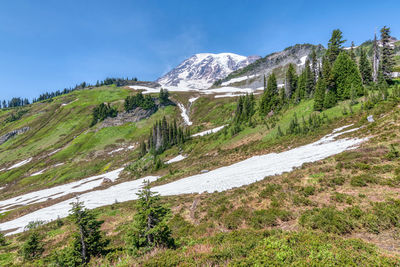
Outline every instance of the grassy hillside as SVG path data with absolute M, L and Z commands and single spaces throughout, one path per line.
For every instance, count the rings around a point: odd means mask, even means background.
M 162 176 L 154 185 L 162 184 L 184 177 L 231 164 L 255 155 L 284 151 L 317 140 L 337 127 L 353 123 L 364 128 L 348 136 L 370 137 L 369 141 L 358 148 L 318 162 L 306 164 L 290 173 L 268 177 L 257 183 L 223 192 L 164 197 L 161 201 L 171 207 L 173 215 L 168 223 L 177 244 L 176 249 L 156 249 L 147 254 L 134 256 L 126 250 L 126 240 L 135 212 L 134 201 L 118 203 L 94 210 L 98 218 L 105 221 L 102 229 L 111 240 L 107 257 L 92 259 L 92 266 L 167 266 L 230 265 L 234 266 L 265 265 L 313 265 L 388 266 L 399 265 L 400 204 L 398 198 L 400 183 L 399 158 L 391 156 L 390 145 L 400 144 L 399 101 L 391 98 L 368 109 L 361 107 L 362 97 L 350 112 L 348 100 L 320 113 L 313 111 L 313 100 L 305 100 L 297 105 L 289 105 L 268 122 L 255 113 L 253 126 L 244 125 L 238 133 L 233 133 L 230 126 L 215 134 L 189 140 L 180 146 L 174 146 L 158 156 L 164 161 L 182 153 L 188 156 L 185 160 L 164 166 L 157 170 L 132 170 L 131 166 L 138 162 L 138 148 L 109 155 L 113 150 L 134 145 L 146 138 L 154 122 L 164 116 L 182 123 L 179 107 L 171 106 L 160 109 L 148 119 L 134 123 L 102 128 L 98 125 L 90 128 L 92 107 L 106 101 L 122 110 L 124 97 L 136 93 L 126 88 L 102 87 L 78 91 L 43 102 L 24 107 L 27 111 L 18 121 L 5 123 L 6 118 L 15 110 L 1 110 L 0 119 L 4 126 L 0 134 L 26 126 L 32 127 L 29 131 L 10 140 L 0 146 L 0 166 L 8 166 L 31 157 L 32 161 L 21 167 L 0 173 L 0 186 L 8 185 L 7 193 L 1 194 L 3 199 L 23 193 L 127 166 L 119 182 L 136 179 L 150 173 Z M 22 244 L 28 239 L 29 231 L 7 238 L 8 245 L 0 247 L 0 266 L 47 266 L 54 260 L 55 255 L 71 243 L 71 235 L 76 229 L 69 217 L 37 228 L 44 235 L 45 249 L 43 258 L 33 262 L 24 262 L 19 253 Z M 196 100 L 190 109 L 191 131 L 195 132 L 230 123 L 236 108 L 236 98 L 215 98 L 210 94 Z M 324 123 L 314 131 L 304 134 L 278 134 L 278 127 L 285 133 L 295 115 L 300 119 L 315 113 L 324 118 Z M 50 204 L 44 204 L 20 208 L 2 215 L 1 220 L 6 220 Z M 189 105 L 188 100 L 197 93 L 171 93 L 171 100 Z M 365 118 L 372 114 L 376 121 L 369 124 Z M 34 176 L 29 175 L 46 168 L 45 173 Z M 48 155 L 59 148 L 59 152 Z

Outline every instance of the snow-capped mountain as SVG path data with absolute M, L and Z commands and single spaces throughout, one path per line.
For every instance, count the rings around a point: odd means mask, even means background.
M 165 87 L 183 87 L 195 89 L 207 89 L 216 81 L 225 77 L 230 73 L 238 69 L 249 65 L 261 57 L 253 56 L 247 57 L 231 53 L 220 53 L 220 54 L 204 53 L 200 54 L 196 54 L 182 62 L 181 64 L 157 80 L 158 83 Z

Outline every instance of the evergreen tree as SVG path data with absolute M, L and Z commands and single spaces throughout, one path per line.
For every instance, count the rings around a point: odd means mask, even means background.
M 92 211 L 88 210 L 84 207 L 83 203 L 78 201 L 71 203 L 72 207 L 70 211 L 71 213 L 71 217 L 78 230 L 78 232 L 73 235 L 73 239 L 74 238 L 72 251 L 75 258 L 79 259 L 79 263 L 83 264 L 87 264 L 93 256 L 97 256 L 102 255 L 105 251 L 106 246 L 109 244 L 109 240 L 105 238 L 100 229 L 100 228 L 104 221 L 97 221 Z
M 147 151 L 147 149 L 146 144 L 143 140 L 140 145 L 140 157 L 142 157 L 146 155 Z
M 159 95 L 160 102 L 161 104 L 165 104 L 168 103 L 169 99 L 168 100 L 169 96 L 169 93 L 167 89 L 162 89 L 161 87 Z
M 368 59 L 367 54 L 363 48 L 361 48 L 359 66 L 359 71 L 361 75 L 363 82 L 364 85 L 366 85 L 372 82 L 372 70 L 370 62 Z
M 314 48 L 311 54 L 311 69 L 314 80 L 314 84 L 318 83 L 317 82 L 318 74 L 318 61 L 316 52 Z
M 325 95 L 324 102 L 324 108 L 330 108 L 335 106 L 337 102 L 337 98 L 336 94 L 333 90 L 329 89 L 328 89 Z
M 274 111 L 277 107 L 279 101 L 278 100 L 278 95 L 277 97 L 278 92 L 276 76 L 273 72 L 268 78 L 268 81 L 266 89 L 263 94 L 260 104 L 260 114 L 263 116 L 267 115 L 270 111 Z
M 356 62 L 356 55 L 354 51 L 354 42 L 352 41 L 350 50 L 349 54 L 351 59 L 355 62 Z
M 326 83 L 325 81 L 321 76 L 318 80 L 314 97 L 314 110 L 317 111 L 322 111 L 322 110 L 324 106 L 325 93 L 326 89 Z
M 252 94 L 247 94 L 244 96 L 240 96 L 238 100 L 237 106 L 234 118 L 234 122 L 238 124 L 245 123 L 251 124 L 251 119 L 255 112 L 255 102 L 254 95 Z
M 334 90 L 329 90 L 333 93 L 336 93 L 338 100 L 350 99 L 350 90 L 353 85 L 358 95 L 362 95 L 363 91 L 362 79 L 356 64 L 345 51 L 339 54 L 332 68 L 331 74 L 334 84 Z
M 393 70 L 394 62 L 394 51 L 392 47 L 390 45 L 390 38 L 391 40 L 390 32 L 390 28 L 389 28 L 385 26 L 381 29 L 381 37 L 382 47 L 380 64 L 380 68 L 382 72 L 383 76 L 386 81 L 386 82 L 390 82 L 392 78 L 391 75 Z
M 289 64 L 288 68 L 286 72 L 285 83 L 285 91 L 287 98 L 291 98 L 293 94 L 297 87 L 297 81 L 298 79 L 297 75 L 296 70 L 293 64 Z
M 175 246 L 175 242 L 171 235 L 171 231 L 168 226 L 167 223 L 171 213 L 170 209 L 160 203 L 160 196 L 150 190 L 149 181 L 144 181 L 143 187 L 138 194 L 138 199 L 135 206 L 137 211 L 134 217 L 134 221 L 132 229 L 128 236 L 128 245 L 132 248 L 134 252 L 142 248 L 150 249 L 154 247 L 166 247 L 170 248 Z
M 107 104 L 101 103 L 101 104 L 94 108 L 92 114 L 93 114 L 93 118 L 91 124 L 91 126 L 94 126 L 97 122 L 102 121 L 107 118 L 110 117 L 116 117 L 118 113 L 117 109 L 112 107 L 111 107 L 109 103 Z
M 305 64 L 305 68 L 304 70 L 305 74 L 306 84 L 305 92 L 307 97 L 311 97 L 314 93 L 315 89 L 315 77 L 313 72 L 310 66 L 310 61 L 308 60 L 306 60 Z
M 27 260 L 32 260 L 36 259 L 40 257 L 44 251 L 44 246 L 42 241 L 42 237 L 37 231 L 33 231 L 29 236 L 25 243 L 23 245 L 21 249 L 21 253 L 24 259 Z
M 297 83 L 297 87 L 294 96 L 294 103 L 298 103 L 303 99 L 305 98 L 307 82 L 307 79 L 305 70 L 299 75 Z
M 335 61 L 338 56 L 342 50 L 342 47 L 343 43 L 347 40 L 343 40 L 342 33 L 339 29 L 334 29 L 336 30 L 333 30 L 331 37 L 328 43 L 327 56 L 329 63 L 332 65 Z

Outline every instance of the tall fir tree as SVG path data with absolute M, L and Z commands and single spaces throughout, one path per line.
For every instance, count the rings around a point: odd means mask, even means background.
M 389 28 L 385 26 L 380 30 L 381 34 L 381 40 L 382 46 L 380 64 L 380 68 L 382 72 L 383 76 L 386 81 L 386 82 L 390 82 L 392 79 L 391 75 L 393 70 L 394 64 L 394 50 L 390 45 L 390 38 L 391 40 L 390 32 L 390 28 Z
M 368 59 L 367 54 L 363 48 L 361 48 L 360 55 L 359 67 L 359 71 L 361 75 L 364 86 L 372 82 L 372 70 L 370 62 Z
M 328 43 L 327 56 L 330 64 L 332 65 L 335 61 L 337 57 L 340 53 L 342 51 L 342 47 L 343 43 L 347 40 L 343 40 L 342 32 L 338 29 L 334 29 L 336 30 L 333 30 L 331 37 Z
M 128 246 L 135 252 L 143 248 L 147 250 L 157 247 L 165 247 L 170 248 L 175 246 L 175 242 L 171 235 L 171 231 L 168 226 L 167 222 L 171 214 L 171 210 L 160 203 L 160 196 L 150 190 L 149 181 L 144 181 L 143 188 L 137 193 L 138 199 L 136 202 L 136 208 L 137 212 L 134 217 L 132 228 L 127 238 Z
M 314 93 L 315 89 L 315 81 L 314 74 L 310 65 L 310 61 L 308 60 L 306 60 L 305 65 L 305 69 L 304 69 L 306 80 L 306 96 L 311 98 Z
M 351 59 L 355 62 L 356 62 L 356 55 L 354 50 L 355 48 L 353 40 L 351 43 L 351 46 L 349 54 Z
M 340 100 L 349 99 L 351 95 L 350 92 L 351 87 L 353 86 L 357 93 L 357 95 L 362 95 L 363 91 L 362 79 L 356 64 L 350 57 L 347 52 L 341 52 L 337 58 L 332 68 L 331 73 L 334 84 L 333 90 L 329 90 L 333 93 L 336 93 L 337 99 Z
M 287 98 L 291 98 L 295 90 L 296 90 L 298 77 L 297 76 L 296 70 L 293 64 L 289 64 L 288 68 L 286 72 L 285 79 L 285 91 Z
M 73 254 L 77 264 L 88 264 L 92 256 L 98 256 L 102 255 L 105 251 L 106 246 L 109 244 L 109 240 L 105 238 L 103 233 L 101 232 L 100 228 L 104 221 L 97 221 L 92 211 L 85 209 L 83 202 L 75 201 L 77 202 L 71 203 L 72 207 L 70 211 L 72 219 L 74 223 L 77 228 L 78 232 L 74 233 L 73 238 L 74 238 L 73 242 L 72 253 Z
M 324 78 L 320 77 L 319 78 L 317 82 L 314 98 L 314 105 L 313 107 L 315 111 L 322 111 L 323 107 L 324 107 L 324 103 L 326 88 L 326 83 Z
M 275 110 L 278 106 L 279 101 L 278 100 L 278 90 L 276 77 L 274 73 L 272 73 L 268 78 L 267 86 L 265 90 L 261 99 L 260 106 L 260 115 L 264 116 L 268 114 L 270 113 L 268 112 L 274 111 L 275 113 Z
M 316 52 L 314 47 L 313 51 L 312 49 L 311 58 L 311 69 L 314 79 L 314 84 L 316 84 L 317 83 L 318 73 L 319 72 L 318 67 L 318 60 Z

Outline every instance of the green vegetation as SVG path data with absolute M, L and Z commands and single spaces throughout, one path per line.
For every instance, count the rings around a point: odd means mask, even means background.
M 138 107 L 140 107 L 146 110 L 147 110 L 151 109 L 155 107 L 155 103 L 153 98 L 149 95 L 143 96 L 144 95 L 140 92 L 133 96 L 129 96 L 125 99 L 124 108 L 125 106 L 125 111 L 130 111 L 135 109 Z
M 164 206 L 160 202 L 160 196 L 150 190 L 149 182 L 145 180 L 143 189 L 138 192 L 138 200 L 136 204 L 137 213 L 135 215 L 131 231 L 128 235 L 128 246 L 132 249 L 133 253 L 137 253 L 141 250 L 145 252 L 150 250 L 155 247 L 165 247 L 170 248 L 175 246 L 175 242 L 171 235 L 171 231 L 169 228 L 167 223 L 171 213 L 170 209 Z
M 93 119 L 91 125 L 92 126 L 100 122 L 109 117 L 116 117 L 118 113 L 118 111 L 114 108 L 109 105 L 111 104 L 107 104 L 101 103 L 100 105 L 96 107 L 93 111 Z

